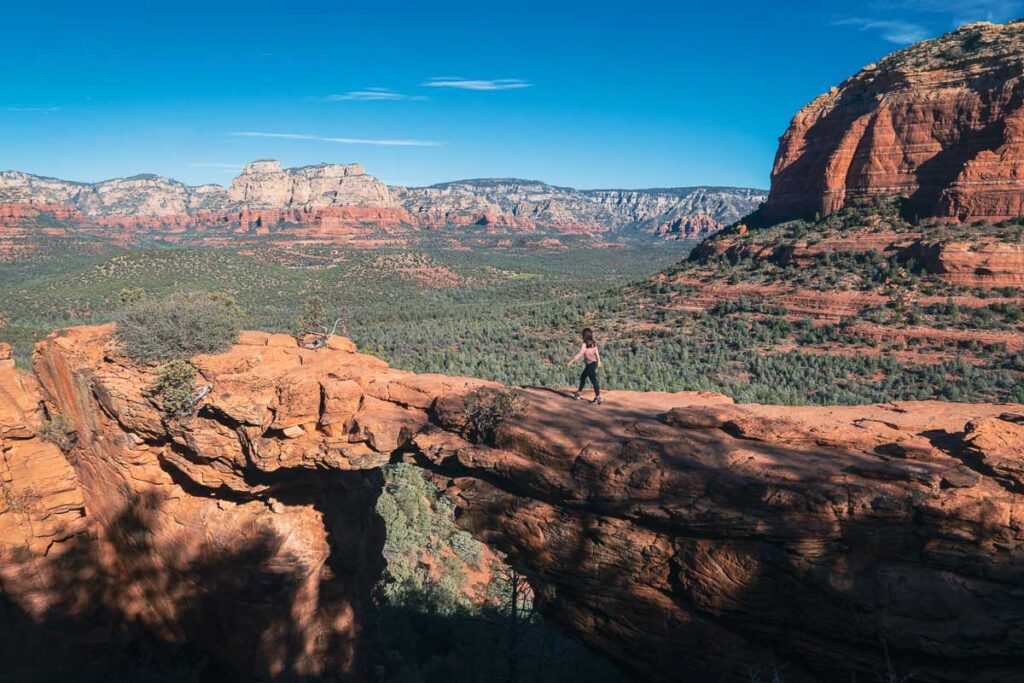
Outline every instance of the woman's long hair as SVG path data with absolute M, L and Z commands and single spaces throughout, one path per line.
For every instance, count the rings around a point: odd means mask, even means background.
M 582 336 L 585 346 L 591 348 L 596 346 L 596 343 L 593 332 L 590 328 L 584 328 L 582 331 Z

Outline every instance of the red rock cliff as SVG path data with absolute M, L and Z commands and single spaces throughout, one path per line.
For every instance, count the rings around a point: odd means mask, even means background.
M 316 474 L 278 450 L 266 453 L 266 467 L 255 466 L 239 449 L 250 441 L 245 428 L 280 390 L 274 380 L 286 381 L 287 367 L 263 334 L 260 347 L 239 346 L 231 364 L 266 360 L 244 385 L 218 381 L 217 394 L 226 412 L 213 407 L 187 423 L 167 422 L 147 392 L 150 373 L 119 361 L 109 345 L 109 327 L 79 329 L 53 335 L 40 345 L 33 360 L 44 394 L 21 372 L 0 369 L 0 393 L 18 390 L 18 411 L 0 421 L 0 447 L 11 481 L 3 486 L 17 495 L 34 492 L 24 505 L 0 507 L 0 549 L 3 596 L 26 624 L 4 641 L 5 662 L 29 681 L 107 657 L 109 642 L 138 641 L 153 651 L 179 646 L 218 663 L 239 680 L 287 679 L 340 674 L 350 681 L 363 678 L 358 646 L 363 610 L 382 569 L 383 525 L 372 510 L 381 484 L 378 471 L 350 472 L 338 459 L 331 470 Z M 41 398 L 51 415 L 60 415 L 74 430 L 66 460 L 55 446 L 39 441 Z M 38 654 L 55 640 L 69 650 L 58 660 Z M 290 419 L 280 410 L 268 434 L 285 434 L 276 426 Z M 221 370 L 237 375 L 243 369 L 236 365 Z
M 488 382 L 397 371 L 339 338 L 321 352 L 298 348 L 290 337 L 246 332 L 228 353 L 193 359 L 210 390 L 191 418 L 169 421 L 150 392 L 152 372 L 123 360 L 113 343 L 110 326 L 56 332 L 38 347 L 33 361 L 48 409 L 73 423 L 78 441 L 62 463 L 54 448 L 36 439 L 37 389 L 24 375 L 0 367 L 4 390 L 20 392 L 17 411 L 0 414 L 4 462 L 38 460 L 37 470 L 11 470 L 17 489 L 68 490 L 64 539 L 91 530 L 81 545 L 100 558 L 85 584 L 108 623 L 132 622 L 163 641 L 188 643 L 253 678 L 341 671 L 360 678 L 359 627 L 370 586 L 380 570 L 380 537 L 371 515 L 376 467 L 398 457 L 421 465 L 460 508 L 460 523 L 529 574 L 543 612 L 640 680 L 749 680 L 749 672 L 772 662 L 785 663 L 786 680 L 865 679 L 885 670 L 887 656 L 921 681 L 1012 681 L 1024 665 L 1020 631 L 1024 601 L 1017 587 L 1024 576 L 1024 406 L 915 403 L 838 408 L 739 406 L 717 395 L 609 392 L 604 407 L 581 405 L 554 391 L 525 388 L 527 410 L 499 426 L 490 445 L 473 442 L 463 408 L 466 394 Z M 64 576 L 36 537 L 48 527 L 32 526 L 11 507 L 0 509 L 5 595 L 23 612 L 32 606 L 28 589 L 9 590 L 7 575 L 21 567 L 43 567 L 48 576 Z M 72 587 L 42 582 L 42 611 Z M 44 495 L 40 510 L 65 509 Z
M 771 192 L 762 212 L 771 221 L 826 215 L 864 198 L 879 195 L 899 195 L 907 198 L 906 211 L 910 216 L 950 218 L 965 222 L 976 219 L 997 220 L 1024 215 L 1024 36 L 1024 21 L 1000 25 L 983 23 L 966 26 L 937 39 L 926 41 L 886 57 L 808 104 L 796 116 L 781 139 L 772 174 Z

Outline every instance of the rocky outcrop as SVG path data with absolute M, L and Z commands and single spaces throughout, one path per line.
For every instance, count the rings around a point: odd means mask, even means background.
M 692 261 L 706 262 L 723 257 L 732 263 L 743 260 L 767 261 L 782 267 L 808 268 L 840 255 L 861 255 L 873 253 L 905 263 L 912 259 L 916 268 L 952 284 L 981 288 L 1024 288 L 1024 244 L 988 237 L 971 235 L 968 228 L 957 228 L 955 234 L 939 240 L 914 229 L 901 230 L 869 225 L 850 225 L 837 235 L 816 235 L 812 238 L 761 240 L 758 234 L 722 234 L 715 239 L 705 240 L 692 251 L 690 257 Z
M 1014 244 L 1003 242 L 948 242 L 937 244 L 921 244 L 920 251 L 925 256 L 922 260 L 926 267 L 932 269 L 950 282 L 968 286 L 1024 288 L 1024 244 Z
M 698 214 L 693 216 L 683 216 L 657 226 L 653 229 L 654 234 L 665 239 L 698 239 L 704 236 L 713 234 L 722 228 L 721 224 L 707 216 Z
M 1018 630 L 1024 603 L 1017 589 L 1024 561 L 1022 451 L 1024 406 L 911 403 L 835 408 L 738 406 L 718 395 L 609 392 L 604 406 L 584 406 L 553 390 L 522 389 L 526 411 L 505 421 L 481 444 L 463 406 L 469 392 L 492 383 L 394 370 L 337 337 L 321 351 L 299 348 L 291 337 L 246 332 L 228 353 L 194 358 L 208 391 L 190 419 L 169 420 L 150 391 L 153 373 L 121 358 L 108 326 L 57 332 L 39 346 L 33 359 L 49 410 L 76 425 L 77 444 L 70 452 L 86 509 L 122 575 L 119 594 L 102 597 L 154 631 L 218 644 L 214 656 L 256 678 L 288 672 L 311 675 L 334 666 L 357 675 L 360 609 L 381 548 L 366 514 L 374 488 L 373 473 L 384 462 L 402 459 L 424 467 L 459 509 L 459 523 L 528 573 L 544 614 L 642 680 L 749 680 L 750 672 L 778 662 L 789 680 L 868 678 L 892 665 L 922 681 L 1012 681 L 1023 665 Z M 257 538 L 261 547 L 232 560 L 233 589 L 193 593 L 220 550 L 244 550 Z M 124 525 L 124 510 L 146 500 L 140 524 Z
M 762 213 L 771 222 L 828 214 L 874 195 L 898 195 L 906 198 L 906 215 L 969 221 L 980 219 L 995 221 L 1024 215 L 1024 189 L 1020 177 L 1024 162 L 1024 21 L 1001 25 L 982 23 L 965 26 L 940 38 L 923 42 L 886 57 L 811 102 L 795 116 L 780 143 L 773 170 L 770 195 Z
M 214 453 L 243 433 L 228 415 L 176 426 L 162 417 L 147 390 L 152 373 L 114 360 L 107 327 L 55 334 L 39 347 L 34 360 L 49 415 L 60 415 L 75 431 L 66 459 L 56 447 L 32 441 L 33 428 L 3 426 L 3 455 L 7 468 L 5 490 L 39 492 L 28 512 L 0 507 L 0 549 L 9 550 L 2 565 L 3 599 L 28 624 L 4 641 L 7 665 L 28 680 L 100 660 L 118 661 L 117 643 L 138 642 L 151 653 L 174 646 L 217 663 L 238 680 L 289 679 L 326 675 L 359 679 L 363 671 L 358 645 L 363 611 L 382 568 L 383 525 L 372 509 L 382 482 L 378 471 L 346 472 L 339 467 L 315 474 L 301 462 L 267 451 L 262 470 L 240 461 L 233 472 L 229 452 Z M 257 378 L 250 385 L 218 381 L 218 395 L 231 413 L 250 423 L 258 404 L 242 405 L 262 392 L 275 393 L 272 385 Z M 21 388 L 22 413 L 39 412 L 40 397 L 29 379 L 10 368 L 1 378 L 0 392 Z M 240 346 L 236 362 L 274 360 L 275 340 L 261 336 L 262 347 Z M 40 640 L 72 649 L 63 660 L 39 656 Z M 281 411 L 269 433 L 287 440 L 290 419 Z M 42 574 L 29 593 L 8 577 Z M 224 366 L 211 365 L 236 376 L 245 368 Z M 67 551 L 58 555 L 53 547 L 66 538 Z
M 37 203 L 29 204 L 9 203 L 0 205 L 0 230 L 11 228 L 20 221 L 38 219 L 46 214 L 56 220 L 80 220 L 84 218 L 80 212 L 65 204 L 53 204 Z

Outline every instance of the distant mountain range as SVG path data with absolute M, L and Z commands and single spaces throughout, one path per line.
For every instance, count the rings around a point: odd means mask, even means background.
M 14 171 L 0 172 L 0 204 L 65 205 L 88 217 L 139 217 L 190 216 L 238 213 L 247 210 L 280 210 L 291 216 L 331 207 L 386 210 L 387 221 L 424 229 L 472 225 L 519 230 L 551 229 L 559 232 L 588 233 L 639 231 L 670 237 L 699 237 L 709 234 L 755 210 L 768 197 L 765 190 L 727 187 L 695 187 L 630 190 L 582 190 L 517 179 L 482 179 L 455 181 L 419 188 L 388 186 L 358 164 L 323 164 L 298 168 L 284 168 L 275 160 L 259 160 L 248 164 L 227 189 L 218 185 L 190 186 L 175 180 L 148 174 L 91 183 L 72 182 Z

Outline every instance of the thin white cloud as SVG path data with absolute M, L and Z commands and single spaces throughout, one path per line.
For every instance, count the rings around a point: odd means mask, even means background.
M 326 101 L 419 101 L 429 99 L 425 96 L 419 95 L 408 95 L 396 92 L 388 88 L 376 87 L 368 87 L 362 90 L 352 91 L 341 94 L 333 94 L 322 98 Z
M 41 107 L 39 106 L 30 106 L 28 107 L 6 107 L 5 110 L 9 112 L 34 113 L 52 113 L 60 110 L 60 107 L 52 106 Z
M 434 77 L 423 83 L 423 87 L 441 87 L 479 91 L 492 91 L 531 88 L 531 83 L 523 79 L 516 78 L 476 80 L 466 79 L 459 77 Z
M 251 131 L 231 132 L 230 135 L 238 137 L 267 138 L 297 140 L 359 145 L 400 146 L 427 147 L 438 146 L 442 143 L 436 141 L 404 139 L 374 139 L 327 137 L 304 134 Z
M 915 23 L 899 20 L 888 20 L 865 18 L 848 18 L 835 21 L 833 25 L 844 26 L 853 26 L 863 30 L 878 31 L 883 39 L 896 44 L 905 45 L 917 42 L 929 37 L 929 31 L 925 27 Z

